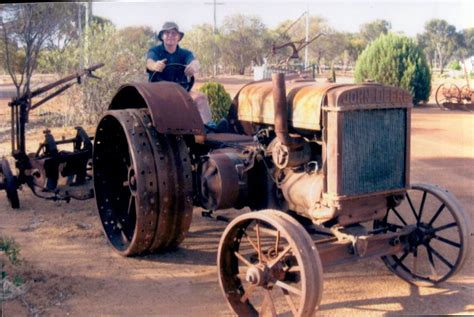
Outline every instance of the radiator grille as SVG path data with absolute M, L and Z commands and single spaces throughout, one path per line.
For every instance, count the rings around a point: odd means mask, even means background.
M 406 108 L 398 109 L 381 109 L 358 111 L 349 111 L 344 113 L 343 133 L 342 140 L 342 195 L 350 195 L 370 193 L 401 188 L 405 188 L 406 150 L 406 131 L 407 127 Z

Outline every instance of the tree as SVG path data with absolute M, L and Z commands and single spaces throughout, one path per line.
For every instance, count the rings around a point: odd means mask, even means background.
M 218 45 L 221 51 L 221 62 L 225 65 L 229 65 L 243 76 L 246 67 L 250 66 L 252 63 L 261 65 L 263 57 L 269 48 L 269 37 L 267 29 L 258 17 L 251 17 L 238 14 L 226 18 L 221 29 L 221 33 L 218 38 Z
M 440 69 L 441 75 L 443 72 L 445 67 L 455 52 L 460 47 L 459 38 L 456 32 L 455 26 L 448 24 L 445 20 L 437 19 L 432 19 L 425 24 L 425 32 L 418 36 L 418 41 L 425 51 L 427 55 L 432 60 L 431 64 L 436 64 Z
M 201 72 L 207 75 L 212 74 L 212 69 L 215 61 L 214 56 L 214 50 L 215 40 L 213 32 L 213 27 L 209 24 L 203 24 L 192 27 L 194 28 L 191 31 L 187 32 L 180 45 L 191 50 L 199 61 L 201 66 Z M 220 52 L 217 46 L 216 54 L 216 58 L 219 59 L 220 57 Z
M 4 67 L 10 75 L 15 86 L 18 96 L 29 92 L 31 79 L 33 73 L 37 67 L 37 60 L 41 51 L 48 43 L 50 44 L 67 33 L 68 27 L 66 21 L 70 21 L 72 14 L 67 14 L 77 4 L 61 3 L 23 3 L 19 4 L 4 4 L 0 5 L 1 14 L 0 21 L 0 37 L 3 43 L 3 57 Z
M 361 37 L 359 33 L 344 33 L 344 37 L 346 38 L 345 43 L 346 41 L 346 49 L 348 56 L 349 61 L 353 63 L 355 63 L 357 60 L 359 56 L 366 47 L 367 45 L 366 41 Z
M 427 101 L 429 97 L 431 85 L 431 74 L 424 54 L 421 48 L 412 40 L 407 37 L 389 34 L 380 36 L 377 40 L 373 41 L 362 53 L 357 62 L 354 75 L 356 82 L 363 82 L 367 80 L 373 80 L 377 82 L 403 88 L 409 91 L 413 98 L 413 103 L 416 104 L 421 101 Z
M 469 28 L 462 30 L 459 34 L 459 35 L 461 46 L 461 47 L 458 51 L 459 58 L 463 60 L 471 56 L 474 56 L 474 28 Z
M 463 36 L 464 40 L 464 44 L 467 51 L 467 55 L 470 56 L 474 55 L 474 28 L 467 28 L 462 31 Z
M 360 28 L 360 32 L 361 38 L 362 38 L 367 42 L 365 43 L 369 43 L 373 41 L 383 34 L 387 34 L 391 29 L 391 23 L 387 21 L 382 19 L 379 19 L 372 22 L 366 23 L 361 25 Z
M 85 124 L 95 124 L 102 114 L 108 107 L 111 99 L 121 85 L 132 82 L 142 82 L 146 81 L 145 67 L 147 50 L 153 45 L 153 31 L 148 27 L 130 27 L 119 30 L 112 24 L 107 23 L 101 24 L 93 22 L 84 32 L 82 36 L 89 39 L 89 44 L 86 51 L 83 50 L 82 43 L 83 39 L 77 39 L 68 46 L 60 56 L 56 56 L 55 60 L 58 64 L 58 68 L 63 70 L 64 74 L 68 74 L 73 70 L 80 68 L 80 54 L 86 54 L 88 61 L 88 66 L 101 63 L 105 66 L 95 72 L 102 80 L 87 80 L 80 86 L 75 86 L 66 93 L 68 105 L 61 113 L 61 121 L 53 122 L 61 125 Z
M 325 19 L 317 16 L 311 16 L 309 19 L 309 32 L 308 40 L 310 41 L 316 37 L 316 39 L 308 45 L 308 59 L 314 61 L 318 66 L 318 72 L 322 60 L 327 53 L 328 50 L 327 45 L 330 40 L 326 35 L 331 32 L 327 24 Z M 273 34 L 273 41 L 278 47 L 290 42 L 297 43 L 297 48 L 304 44 L 306 32 L 306 26 L 305 19 L 300 19 L 298 20 L 287 20 L 278 25 Z M 290 57 L 298 62 L 302 63 L 303 57 L 302 55 L 303 51 L 298 52 L 298 56 L 291 56 L 293 51 L 287 47 L 276 51 L 274 58 L 280 62 L 288 60 L 289 55 Z

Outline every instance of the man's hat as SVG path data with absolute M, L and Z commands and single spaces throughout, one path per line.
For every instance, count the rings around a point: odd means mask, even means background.
M 168 31 L 174 29 L 180 34 L 180 40 L 184 37 L 184 33 L 180 31 L 178 25 L 174 22 L 165 22 L 163 26 L 161 31 L 159 32 L 158 37 L 159 40 L 162 41 L 162 36 L 165 31 Z

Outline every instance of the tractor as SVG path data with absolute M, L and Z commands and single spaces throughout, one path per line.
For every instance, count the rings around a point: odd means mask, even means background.
M 221 237 L 217 252 L 218 279 L 226 302 L 233 313 L 240 315 L 288 314 L 298 316 L 312 316 L 323 296 L 323 268 L 366 258 L 380 258 L 395 275 L 415 285 L 434 285 L 444 281 L 461 269 L 469 251 L 470 221 L 459 201 L 448 191 L 435 185 L 410 183 L 410 126 L 412 98 L 406 90 L 374 83 L 354 84 L 318 83 L 311 81 L 285 81 L 284 74 L 274 73 L 271 80 L 252 82 L 242 87 L 233 100 L 227 118 L 228 130 L 212 131 L 205 127 L 189 93 L 178 84 L 169 82 L 126 84 L 118 90 L 98 125 L 94 139 L 92 163 L 96 203 L 105 234 L 114 250 L 125 257 L 174 250 L 185 238 L 191 224 L 194 207 L 200 207 L 212 213 L 231 208 L 242 211 L 229 222 Z

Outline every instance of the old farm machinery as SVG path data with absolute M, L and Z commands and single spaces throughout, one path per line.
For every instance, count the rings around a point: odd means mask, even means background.
M 438 106 L 443 109 L 450 108 L 461 108 L 472 104 L 474 100 L 474 91 L 467 85 L 462 86 L 461 88 L 454 84 L 442 84 L 436 89 L 435 99 Z
M 283 74 L 274 74 L 272 80 L 251 83 L 243 87 L 235 97 L 227 118 L 233 132 L 207 133 L 189 94 L 177 84 L 166 82 L 125 85 L 118 91 L 98 125 L 94 139 L 93 174 L 97 206 L 106 236 L 115 251 L 124 256 L 130 256 L 174 249 L 183 241 L 190 226 L 194 205 L 215 212 L 228 208 L 251 210 L 231 220 L 221 237 L 217 255 L 218 277 L 226 302 L 236 315 L 290 314 L 297 316 L 311 316 L 320 303 L 323 289 L 323 268 L 367 257 L 381 257 L 388 269 L 401 278 L 416 285 L 433 285 L 446 280 L 461 268 L 469 250 L 470 223 L 461 205 L 452 194 L 434 185 L 410 184 L 410 116 L 413 98 L 403 89 L 370 83 L 360 85 L 305 82 L 285 82 Z
M 15 160 L 15 164 L 18 174 L 14 175 L 7 159 L 2 157 L 0 172 L 0 190 L 5 190 L 7 198 L 12 208 L 19 208 L 20 204 L 17 190 L 25 183 L 36 196 L 47 199 L 56 200 L 85 199 L 94 197 L 91 190 L 86 195 L 76 196 L 62 189 L 58 182 L 60 176 L 67 178 L 69 185 L 79 185 L 85 183 L 87 176 L 88 162 L 92 155 L 92 142 L 90 138 L 82 127 L 76 127 L 76 137 L 69 139 L 55 140 L 49 129 L 44 129 L 44 140 L 35 153 L 26 153 L 26 128 L 30 112 L 70 88 L 76 83 L 80 84 L 84 77 L 91 77 L 98 78 L 91 73 L 104 65 L 99 64 L 83 70 L 16 98 L 9 103 L 11 110 L 11 138 L 12 154 Z M 40 96 L 55 88 L 56 90 L 33 104 L 33 98 Z M 58 145 L 71 144 L 73 148 L 69 151 L 59 150 Z

